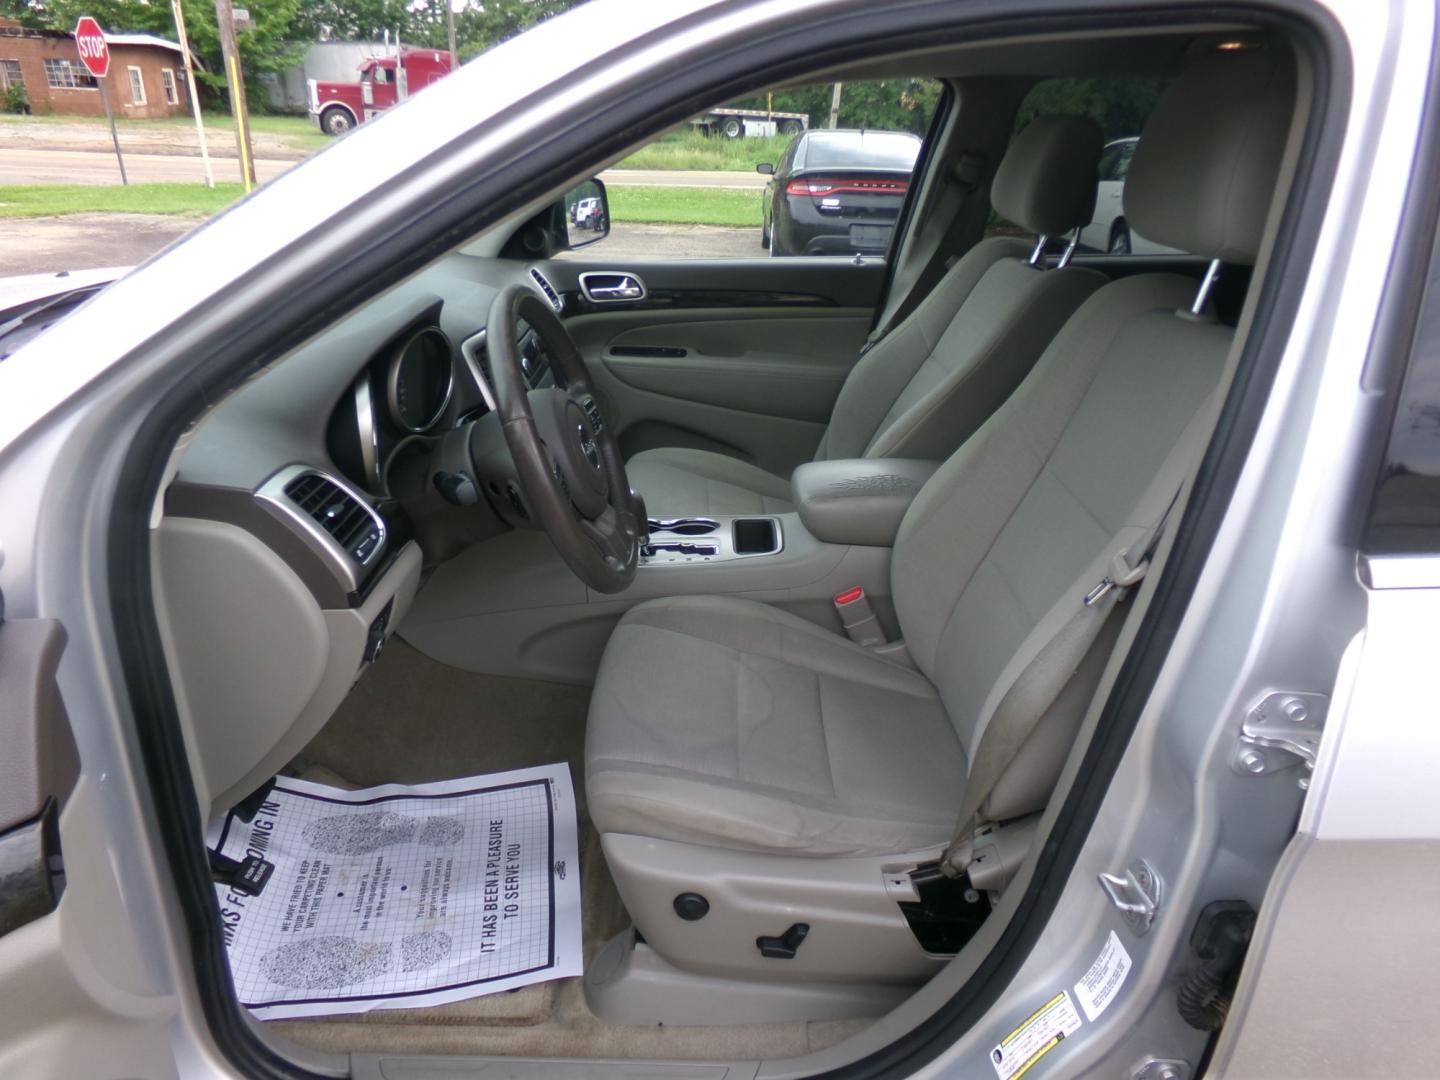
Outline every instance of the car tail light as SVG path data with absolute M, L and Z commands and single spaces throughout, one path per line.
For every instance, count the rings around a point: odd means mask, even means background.
M 908 180 L 898 179 L 850 179 L 800 178 L 790 180 L 785 189 L 787 195 L 825 196 L 845 193 L 868 194 L 904 195 L 908 189 Z

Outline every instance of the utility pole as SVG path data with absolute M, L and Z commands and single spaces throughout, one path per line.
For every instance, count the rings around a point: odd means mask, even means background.
M 838 122 L 842 90 L 842 83 L 836 82 L 833 86 L 832 100 L 830 110 L 828 127 L 835 130 L 838 126 Z
M 445 5 L 447 18 L 448 48 L 452 56 L 452 61 L 458 62 L 454 8 L 452 0 L 445 0 Z
M 395 73 L 396 83 L 396 102 L 403 102 L 408 96 L 408 80 L 405 68 L 401 38 L 399 27 L 397 25 L 395 38 L 396 44 L 396 69 Z
M 172 9 L 183 57 L 186 80 L 186 91 L 189 98 L 197 130 L 207 187 L 213 189 L 215 185 L 214 178 L 209 156 L 207 139 L 202 119 L 193 65 L 181 3 L 181 0 L 172 0 Z
M 249 130 L 245 90 L 241 68 L 231 0 L 214 0 L 223 59 L 225 65 L 242 179 L 247 193 L 254 188 L 256 180 Z

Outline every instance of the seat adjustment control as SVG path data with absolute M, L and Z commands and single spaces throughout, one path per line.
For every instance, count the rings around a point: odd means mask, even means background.
M 677 916 L 686 921 L 696 921 L 702 918 L 708 913 L 710 906 L 707 899 L 702 895 L 692 892 L 685 892 L 674 897 L 673 906 Z
M 756 940 L 756 945 L 763 957 L 775 959 L 793 959 L 810 931 L 809 924 L 797 923 L 790 926 L 780 937 L 759 936 Z

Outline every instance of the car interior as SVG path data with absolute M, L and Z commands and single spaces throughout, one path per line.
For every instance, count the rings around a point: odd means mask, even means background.
M 1264 271 L 1255 270 L 1283 207 L 1308 110 L 1303 56 L 1275 30 L 1194 23 L 964 42 L 805 75 L 807 83 L 924 76 L 945 85 L 887 258 L 609 259 L 563 199 L 584 174 L 302 343 L 202 414 L 175 447 L 152 534 L 154 600 L 202 820 L 226 815 L 278 775 L 349 787 L 428 781 L 566 761 L 577 789 L 585 975 L 445 1005 L 256 1023 L 261 1035 L 289 1052 L 483 1054 L 704 1060 L 796 1057 L 860 1037 L 940 973 L 971 963 L 1007 917 L 1045 833 L 1042 817 L 1085 749 L 1085 722 L 1109 692 L 1123 624 L 1136 620 L 1231 381 Z M 1057 78 L 1163 83 L 1134 150 L 1123 192 L 1126 220 L 1173 255 L 1105 255 L 1076 250 L 1079 232 L 1094 219 L 1098 161 L 1110 133 L 1086 115 L 1020 115 L 1036 85 Z

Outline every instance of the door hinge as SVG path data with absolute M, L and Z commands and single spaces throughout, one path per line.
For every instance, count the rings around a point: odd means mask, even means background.
M 1130 929 L 1139 937 L 1147 933 L 1162 902 L 1163 886 L 1162 880 L 1148 860 L 1141 858 L 1132 862 L 1123 874 L 1101 873 L 1098 877 L 1099 883 Z
M 1231 762 L 1235 771 L 1245 775 L 1264 775 L 1303 764 L 1303 773 L 1297 781 L 1301 790 L 1306 789 L 1315 764 L 1329 703 L 1327 694 L 1283 691 L 1269 693 L 1245 715 Z

